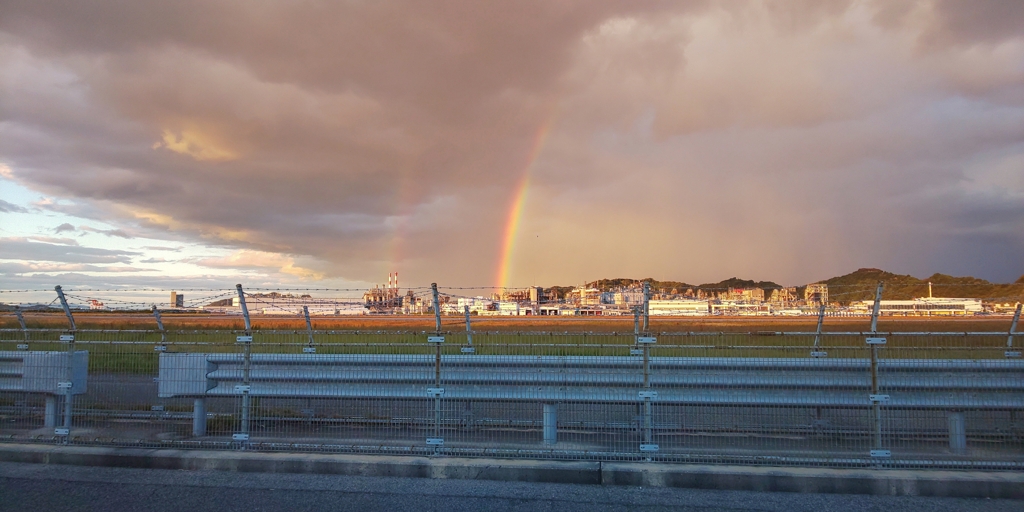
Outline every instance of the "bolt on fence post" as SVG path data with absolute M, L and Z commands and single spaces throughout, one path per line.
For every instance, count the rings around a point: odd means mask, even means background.
M 820 305 L 817 324 L 816 333 L 814 341 L 814 345 L 810 355 L 816 358 L 827 357 L 827 352 L 825 351 L 819 350 L 822 332 L 823 332 L 823 323 L 826 309 L 826 305 L 824 303 Z
M 55 434 L 59 436 L 63 436 L 63 443 L 67 444 L 69 440 L 73 411 L 73 369 L 75 349 L 75 334 L 77 330 L 75 321 L 61 286 L 57 285 L 55 290 L 70 324 L 70 334 L 61 336 L 61 341 L 67 341 L 66 381 L 58 383 L 58 386 L 64 390 L 64 415 L 62 427 L 55 429 Z
M 441 330 L 440 307 L 439 296 L 436 283 L 432 283 L 431 285 L 435 318 L 435 336 L 428 336 L 427 342 L 435 346 L 435 372 L 434 387 L 427 390 L 428 396 L 434 397 L 434 414 L 433 437 L 427 437 L 427 445 L 434 445 L 434 453 L 438 454 L 443 443 L 443 438 L 440 431 L 442 413 L 441 404 L 441 400 L 444 390 L 441 386 L 441 363 L 442 347 L 444 340 Z
M 871 335 L 865 340 L 871 349 L 870 358 L 871 391 L 869 397 L 872 407 L 873 446 L 870 452 L 872 458 L 887 458 L 891 456 L 891 451 L 883 449 L 881 411 L 881 402 L 888 400 L 888 395 L 879 394 L 878 357 L 878 347 L 887 343 L 885 338 L 876 336 L 877 332 L 877 325 L 880 308 L 880 302 L 884 284 L 880 281 L 877 287 L 872 311 L 871 324 Z
M 1013 341 L 1021 314 L 1022 308 L 1022 303 L 1017 302 L 1015 311 L 1008 334 L 1007 345 L 1007 349 L 1004 354 L 1005 357 L 1010 358 L 1021 358 L 1021 352 L 1013 350 Z
M 236 284 L 236 289 L 245 327 L 245 335 L 236 338 L 236 342 L 243 343 L 243 383 L 240 390 L 242 395 L 240 426 L 241 432 L 233 435 L 233 440 L 240 441 L 243 450 L 248 442 L 250 433 L 251 385 L 251 356 L 252 332 L 250 317 L 245 300 L 242 284 Z

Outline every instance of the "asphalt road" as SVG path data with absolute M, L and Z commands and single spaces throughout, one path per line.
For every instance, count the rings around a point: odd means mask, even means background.
M 138 510 L 165 511 L 321 511 L 328 510 L 450 512 L 473 510 L 587 512 L 629 510 L 652 511 L 743 511 L 818 512 L 835 510 L 892 512 L 917 511 L 1018 511 L 1024 508 L 1024 501 L 748 492 L 527 483 L 312 475 L 181 471 L 0 463 L 0 510 L 99 511 Z

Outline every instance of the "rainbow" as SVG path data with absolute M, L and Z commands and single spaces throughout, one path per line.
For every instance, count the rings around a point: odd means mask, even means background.
M 547 117 L 534 136 L 522 174 L 521 178 L 515 189 L 512 203 L 508 213 L 502 240 L 502 245 L 496 279 L 497 287 L 501 289 L 508 286 L 511 263 L 514 252 L 516 239 L 520 224 L 530 182 L 530 173 L 545 144 L 555 117 L 553 114 Z

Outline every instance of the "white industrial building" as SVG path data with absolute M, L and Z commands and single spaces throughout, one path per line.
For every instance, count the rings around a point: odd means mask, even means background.
M 901 316 L 964 316 L 982 313 L 983 309 L 981 299 L 960 298 L 917 298 L 909 300 L 880 300 L 880 315 Z M 873 300 L 855 302 L 851 306 L 852 310 L 869 314 L 873 307 Z
M 650 315 L 693 316 L 698 316 L 710 314 L 709 300 L 699 300 L 677 299 L 675 300 L 649 300 L 648 310 Z
M 344 302 L 308 297 L 279 296 L 263 296 L 256 294 L 246 296 L 246 306 L 250 314 L 257 315 L 303 316 L 303 306 L 307 306 L 310 316 L 357 315 L 367 314 L 368 310 L 363 303 L 358 301 Z M 240 308 L 239 299 L 235 296 L 232 300 L 232 308 Z

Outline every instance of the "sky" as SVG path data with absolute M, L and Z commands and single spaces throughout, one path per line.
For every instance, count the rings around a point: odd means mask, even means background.
M 710 283 L 735 276 L 795 286 L 869 267 L 924 277 L 936 272 L 1010 282 L 1024 274 L 1024 3 L 1014 0 L 636 1 L 183 1 L 179 2 L 0 0 L 0 288 L 104 287 L 217 288 L 240 282 L 259 287 L 366 287 L 398 271 L 403 285 L 495 286 L 563 285 L 616 276 Z

